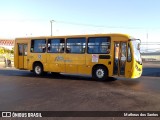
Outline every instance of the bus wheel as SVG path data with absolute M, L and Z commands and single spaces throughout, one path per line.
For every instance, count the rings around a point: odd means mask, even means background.
M 41 76 L 43 73 L 43 67 L 40 63 L 36 63 L 34 66 L 34 72 L 36 75 Z
M 98 80 L 104 81 L 105 80 L 108 78 L 108 71 L 106 67 L 102 66 L 98 66 L 93 68 L 92 75 L 93 79 Z

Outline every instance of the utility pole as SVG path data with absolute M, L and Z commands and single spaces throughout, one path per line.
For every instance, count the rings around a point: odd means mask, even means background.
M 148 53 L 148 29 L 146 35 L 147 42 L 146 40 L 147 44 L 147 50 L 146 50 Z
M 52 20 L 50 21 L 51 25 L 51 37 L 52 35 L 52 23 L 56 21 Z

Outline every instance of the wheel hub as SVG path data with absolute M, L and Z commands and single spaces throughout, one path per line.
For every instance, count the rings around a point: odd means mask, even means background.
M 35 68 L 35 72 L 38 74 L 42 73 L 41 72 L 41 70 L 40 66 L 36 66 Z
M 104 75 L 104 71 L 102 69 L 98 69 L 96 72 L 96 74 L 98 78 L 102 78 Z

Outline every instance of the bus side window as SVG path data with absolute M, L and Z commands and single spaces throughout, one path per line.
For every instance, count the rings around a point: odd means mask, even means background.
M 53 38 L 48 40 L 48 43 L 47 47 L 48 45 L 47 51 L 51 53 L 63 53 L 64 51 L 64 46 L 65 48 L 64 44 L 65 46 L 64 42 L 65 42 L 63 38 Z
M 60 53 L 63 53 L 64 52 L 64 48 L 63 46 L 60 50 Z
M 70 53 L 83 54 L 85 53 L 86 43 L 86 38 L 67 38 L 67 42 L 66 46 L 67 44 L 66 53 Z
M 50 43 L 48 43 L 48 52 L 50 52 L 51 46 L 50 48 Z
M 67 48 L 66 51 L 66 53 L 71 53 L 71 52 L 70 48 Z
M 30 51 L 36 53 L 44 53 L 46 50 L 46 40 L 44 39 L 35 39 L 37 40 L 32 40 L 31 43 L 31 47 Z
M 91 54 L 109 54 L 110 52 L 110 46 L 111 42 L 110 37 L 89 37 L 88 40 L 88 53 Z

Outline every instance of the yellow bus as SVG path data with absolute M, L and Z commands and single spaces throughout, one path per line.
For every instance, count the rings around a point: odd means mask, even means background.
M 81 35 L 59 36 L 49 36 L 41 37 L 19 38 L 15 38 L 14 57 L 14 64 L 15 68 L 20 69 L 33 71 L 37 76 L 43 75 L 45 73 L 49 72 L 55 75 L 61 73 L 77 74 L 81 74 L 92 75 L 93 79 L 101 80 L 105 80 L 109 77 L 114 76 L 122 76 L 128 78 L 137 78 L 141 76 L 142 72 L 142 61 L 139 48 L 140 44 L 140 40 L 129 36 L 125 34 L 93 34 L 91 35 Z

